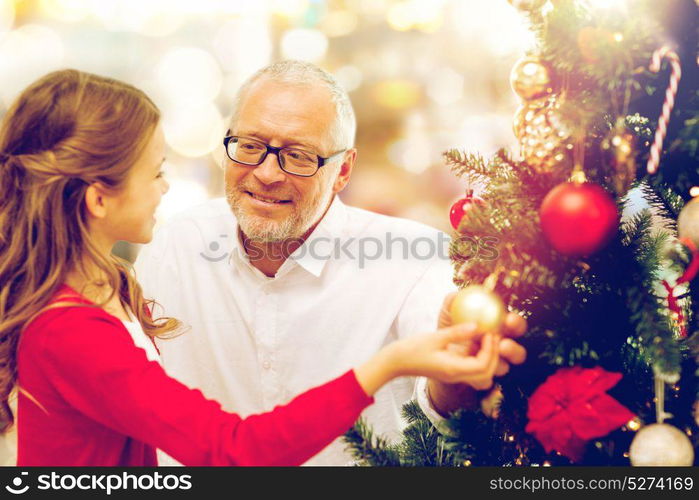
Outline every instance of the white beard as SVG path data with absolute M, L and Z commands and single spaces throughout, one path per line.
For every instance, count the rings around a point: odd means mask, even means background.
M 329 175 L 319 199 L 313 200 L 300 206 L 295 205 L 292 215 L 280 222 L 247 213 L 243 207 L 242 198 L 247 195 L 242 188 L 226 186 L 226 196 L 228 203 L 236 218 L 240 228 L 248 239 L 260 243 L 274 243 L 300 238 L 314 225 L 320 220 L 326 211 L 333 197 L 331 186 L 336 175 Z

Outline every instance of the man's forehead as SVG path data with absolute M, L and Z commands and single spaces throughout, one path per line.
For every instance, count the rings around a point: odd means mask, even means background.
M 267 80 L 255 83 L 244 96 L 239 109 L 236 123 L 232 124 L 233 132 L 238 135 L 250 135 L 268 141 L 283 134 L 284 141 L 290 144 L 296 143 L 320 147 L 335 119 L 335 110 L 329 90 L 319 84 L 301 85 Z
M 329 104 L 332 100 L 332 95 L 326 84 L 319 80 L 311 79 L 306 81 L 282 80 L 278 80 L 271 77 L 262 77 L 251 84 L 246 93 L 247 96 L 257 93 L 268 91 L 272 93 L 289 92 L 301 93 L 306 95 L 312 93 L 324 98 Z
M 288 110 L 300 115 L 317 116 L 321 113 L 334 114 L 335 108 L 331 94 L 328 88 L 317 82 L 299 83 L 280 82 L 269 80 L 264 80 L 254 83 L 243 97 L 240 107 L 240 111 L 246 110 L 246 108 L 264 106 L 277 107 L 277 111 L 282 113 Z

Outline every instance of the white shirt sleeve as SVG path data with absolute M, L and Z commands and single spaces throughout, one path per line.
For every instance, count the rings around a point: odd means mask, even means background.
M 418 377 L 416 383 L 413 397 L 417 402 L 420 408 L 436 429 L 442 434 L 447 434 L 450 432 L 448 427 L 446 425 L 446 419 L 440 415 L 434 407 L 428 393 L 427 382 L 427 377 Z
M 451 262 L 446 259 L 439 259 L 429 266 L 417 282 L 406 299 L 396 321 L 399 339 L 418 333 L 424 333 L 436 330 L 440 311 L 445 295 L 457 289 L 453 283 L 453 272 Z M 418 376 L 412 396 L 417 402 L 423 412 L 440 433 L 445 433 L 447 429 L 444 424 L 445 420 L 432 405 L 427 388 L 427 378 Z
M 440 311 L 444 300 L 447 294 L 456 290 L 453 280 L 453 273 L 450 261 L 446 259 L 438 259 L 429 265 L 417 281 L 403 303 L 396 319 L 397 337 L 404 338 L 417 333 L 424 333 L 436 330 Z

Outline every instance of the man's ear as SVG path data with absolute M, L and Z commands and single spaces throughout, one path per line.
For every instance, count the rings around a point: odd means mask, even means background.
M 90 215 L 95 218 L 100 219 L 105 218 L 107 214 L 107 191 L 102 183 L 96 182 L 88 186 L 85 195 L 85 201 L 88 213 Z
M 356 148 L 352 148 L 346 153 L 338 175 L 333 184 L 333 193 L 336 194 L 343 190 L 349 181 L 357 156 L 357 152 Z

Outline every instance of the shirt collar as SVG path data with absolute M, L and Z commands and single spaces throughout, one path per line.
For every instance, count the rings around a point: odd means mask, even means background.
M 320 276 L 331 255 L 328 250 L 334 243 L 334 239 L 338 239 L 343 235 L 346 222 L 346 208 L 337 195 L 335 196 L 328 210 L 315 229 L 302 245 L 287 259 L 294 262 L 307 271 L 316 277 Z
M 326 251 L 319 255 L 317 251 L 320 247 L 326 248 L 334 243 L 334 239 L 343 236 L 346 219 L 346 207 L 341 201 L 338 196 L 334 196 L 329 208 L 314 230 L 304 242 L 284 263 L 279 270 L 276 277 L 286 274 L 290 266 L 297 265 L 316 277 L 320 276 L 330 256 Z M 238 263 L 243 262 L 248 266 L 252 267 L 242 242 L 240 229 L 236 220 L 234 246 L 230 258 L 231 262 L 235 259 Z

